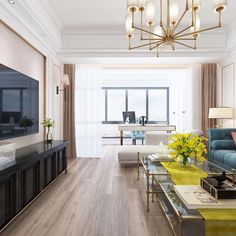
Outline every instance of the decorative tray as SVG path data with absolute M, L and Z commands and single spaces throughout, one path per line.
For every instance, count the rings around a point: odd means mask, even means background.
M 204 189 L 214 197 L 217 199 L 236 199 L 236 188 L 232 186 L 231 182 L 225 181 L 220 185 L 216 179 L 209 177 L 208 177 L 206 178 L 201 179 L 201 187 Z

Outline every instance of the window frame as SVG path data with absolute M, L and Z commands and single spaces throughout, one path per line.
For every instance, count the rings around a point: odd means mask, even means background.
M 125 111 L 128 111 L 128 90 L 146 90 L 146 112 L 145 116 L 147 117 L 148 123 L 149 124 L 169 124 L 169 116 L 170 112 L 169 111 L 169 99 L 170 101 L 169 94 L 169 87 L 102 87 L 102 91 L 103 89 L 105 93 L 105 120 L 102 121 L 102 124 L 122 124 L 125 122 L 121 121 L 108 121 L 108 90 L 125 90 Z M 166 91 L 167 107 L 167 115 L 166 113 L 167 120 L 165 121 L 149 121 L 149 90 L 164 90 Z

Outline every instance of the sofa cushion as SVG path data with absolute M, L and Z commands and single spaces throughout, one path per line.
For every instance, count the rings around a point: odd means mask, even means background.
M 230 150 L 216 150 L 214 153 L 214 160 L 221 163 L 224 163 L 225 158 L 224 160 L 224 158 L 226 154 L 230 153 L 234 153 L 234 151 Z
M 236 169 L 236 152 L 232 152 L 234 153 L 228 153 L 224 155 L 224 164 L 231 167 L 232 168 Z
M 215 140 L 211 142 L 211 147 L 216 150 L 234 150 L 236 149 L 235 144 L 233 140 Z
M 145 145 L 157 145 L 161 142 L 165 145 L 167 145 L 169 140 L 168 141 L 169 137 L 173 134 L 168 133 L 164 133 L 152 131 L 147 131 L 149 132 L 145 132 Z
M 126 145 L 122 146 L 121 146 L 118 151 L 118 156 L 119 162 L 124 163 L 137 163 L 137 153 L 139 152 L 143 154 L 151 154 L 156 153 L 158 149 L 158 145 L 139 145 L 135 146 Z

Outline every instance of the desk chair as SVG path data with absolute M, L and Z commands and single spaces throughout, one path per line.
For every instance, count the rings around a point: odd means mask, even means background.
M 136 145 L 136 140 L 142 140 L 142 144 L 143 146 L 144 142 L 145 135 L 143 131 L 132 131 L 131 133 L 132 145 Z

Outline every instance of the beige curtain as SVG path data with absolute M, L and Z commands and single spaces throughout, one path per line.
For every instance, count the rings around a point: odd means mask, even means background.
M 64 139 L 69 141 L 68 155 L 69 159 L 71 159 L 76 158 L 75 137 L 75 116 L 74 112 L 75 94 L 75 65 L 69 64 L 65 64 L 64 67 L 64 74 L 68 74 L 70 83 L 70 85 L 65 88 L 64 110 L 64 120 L 63 129 Z
M 208 116 L 209 112 L 209 108 L 211 108 L 216 107 L 216 103 L 217 83 L 217 65 L 215 64 L 202 64 L 201 67 L 201 72 L 202 92 L 202 129 L 206 134 L 207 129 L 210 128 L 214 128 L 216 124 L 216 120 L 214 119 L 209 119 Z

